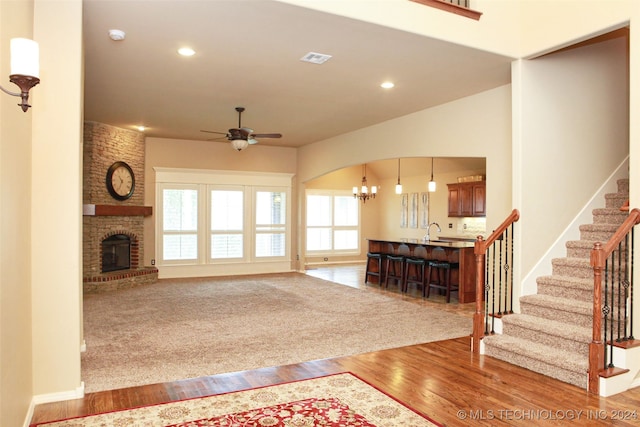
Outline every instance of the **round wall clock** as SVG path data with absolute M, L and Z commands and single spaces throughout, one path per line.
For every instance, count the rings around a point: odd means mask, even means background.
M 130 166 L 126 163 L 121 161 L 117 161 L 110 166 L 106 175 L 106 185 L 111 196 L 118 200 L 125 200 L 129 198 L 133 195 L 135 187 L 135 179 L 134 174 Z

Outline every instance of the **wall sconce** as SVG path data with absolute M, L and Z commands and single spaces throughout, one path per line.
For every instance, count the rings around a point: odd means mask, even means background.
M 22 101 L 19 105 L 25 113 L 31 105 L 28 104 L 29 90 L 40 82 L 39 75 L 39 46 L 35 41 L 22 38 L 13 38 L 10 43 L 11 59 L 10 82 L 16 84 L 20 89 L 20 93 L 12 92 L 0 86 L 2 91 L 12 96 L 20 96 Z
M 434 160 L 432 156 L 431 163 L 431 176 L 430 180 L 428 184 L 428 192 L 435 192 L 436 190 L 436 182 L 434 181 L 433 174 L 433 164 Z

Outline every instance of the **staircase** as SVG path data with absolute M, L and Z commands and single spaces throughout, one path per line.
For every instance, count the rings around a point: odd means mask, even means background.
M 629 198 L 629 180 L 618 180 L 618 192 L 605 195 L 605 208 L 593 209 L 593 223 L 580 226 L 580 240 L 566 242 L 567 257 L 552 260 L 552 275 L 537 278 L 538 293 L 520 297 L 520 313 L 501 317 L 502 334 L 487 336 L 481 341 L 482 353 L 586 389 L 589 351 L 592 333 L 593 311 L 593 269 L 590 264 L 590 254 L 595 242 L 607 242 L 629 214 L 619 209 Z

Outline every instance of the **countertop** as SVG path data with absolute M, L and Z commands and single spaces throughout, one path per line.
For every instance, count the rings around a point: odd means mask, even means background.
M 440 236 L 431 240 L 400 238 L 368 238 L 366 240 L 393 243 L 404 243 L 428 246 L 456 248 L 460 249 L 465 248 L 473 248 L 475 244 L 473 240 L 464 238 Z

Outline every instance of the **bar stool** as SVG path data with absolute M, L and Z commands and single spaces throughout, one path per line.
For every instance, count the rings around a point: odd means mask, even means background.
M 388 288 L 389 280 L 392 280 L 396 282 L 400 290 L 403 291 L 405 279 L 405 266 L 406 260 L 410 254 L 409 246 L 401 244 L 398 248 L 397 253 L 387 254 L 386 259 L 385 284 L 385 288 Z
M 405 263 L 404 284 L 403 289 L 403 293 L 407 293 L 409 284 L 421 285 L 422 289 L 422 296 L 425 297 L 426 285 L 425 287 L 426 277 L 425 273 L 428 260 L 428 254 L 426 249 L 421 246 L 417 246 L 414 251 L 413 256 L 406 258 Z M 411 274 L 412 266 L 414 271 L 414 275 Z
M 377 282 L 381 287 L 385 279 L 383 264 L 386 259 L 386 254 L 379 252 L 367 252 L 367 258 L 365 274 L 365 284 L 368 283 L 370 276 L 377 277 Z M 378 267 L 372 270 L 372 266 Z
M 433 288 L 445 290 L 446 302 L 450 303 L 450 296 L 452 292 L 458 291 L 458 285 L 452 284 L 451 281 L 451 269 L 459 267 L 459 263 L 455 262 L 442 261 L 438 260 L 433 260 L 428 262 L 428 271 L 427 276 L 428 284 L 426 292 L 426 297 L 428 298 L 430 293 L 430 289 Z M 435 272 L 436 274 L 437 281 L 432 281 L 432 273 Z

